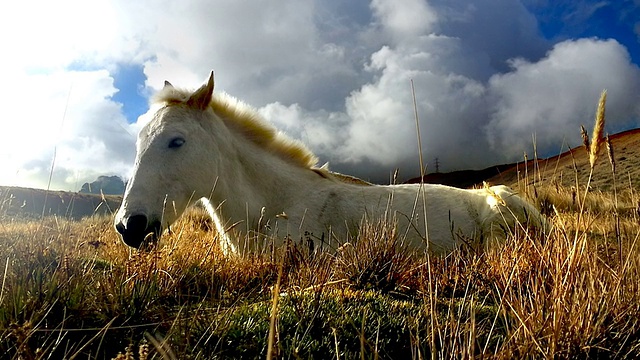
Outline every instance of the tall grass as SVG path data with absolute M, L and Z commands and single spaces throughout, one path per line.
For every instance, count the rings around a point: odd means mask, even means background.
M 294 243 L 271 252 L 225 257 L 216 242 L 218 237 L 204 213 L 194 210 L 178 222 L 157 248 L 147 253 L 129 252 L 111 229 L 111 220 L 103 216 L 77 222 L 46 217 L 45 221 L 17 220 L 0 227 L 2 286 L 0 293 L 0 349 L 10 358 L 80 357 L 115 358 L 142 358 L 137 352 L 168 358 L 265 358 L 270 319 L 274 318 L 273 355 L 286 358 L 364 358 L 487 357 L 505 358 L 574 357 L 606 357 L 631 358 L 640 355 L 640 259 L 637 242 L 640 230 L 631 212 L 620 212 L 622 247 L 616 241 L 615 218 L 606 206 L 616 206 L 610 195 L 601 192 L 592 196 L 610 202 L 604 207 L 599 201 L 585 202 L 581 216 L 575 208 L 561 206 L 572 190 L 552 187 L 537 191 L 550 202 L 558 202 L 555 215 L 548 218 L 554 227 L 548 235 L 520 228 L 501 245 L 482 252 L 462 247 L 445 257 L 430 257 L 430 272 L 425 257 L 400 246 L 394 225 L 383 221 L 364 224 L 360 238 L 348 241 L 335 253 L 309 253 L 305 245 Z M 272 311 L 274 293 L 279 299 L 277 313 Z M 282 261 L 280 289 L 274 289 Z
M 640 356 L 640 232 L 634 188 L 616 189 L 614 193 L 597 190 L 577 181 L 571 188 L 525 175 L 527 195 L 546 212 L 551 229 L 546 232 L 519 226 L 502 244 L 486 249 L 474 249 L 464 246 L 441 258 L 415 253 L 401 244 L 401 233 L 390 219 L 363 221 L 358 238 L 346 239 L 336 253 L 310 252 L 307 246 L 294 241 L 272 250 L 225 257 L 218 243 L 218 235 L 204 211 L 193 209 L 183 216 L 150 252 L 132 252 L 121 243 L 108 216 L 98 216 L 79 221 L 53 217 L 35 220 L 10 217 L 4 213 L 0 230 L 0 352 L 10 359 L 40 359 L 49 358 L 186 359 L 265 358 L 269 352 L 275 358 L 372 359 L 397 358 L 636 358 Z

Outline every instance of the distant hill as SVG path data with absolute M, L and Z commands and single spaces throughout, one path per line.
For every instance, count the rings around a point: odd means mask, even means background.
M 462 188 L 469 188 L 479 184 L 488 179 L 499 174 L 504 171 L 513 167 L 516 164 L 506 164 L 493 166 L 480 170 L 464 170 L 442 173 L 431 173 L 424 176 L 424 183 L 440 184 Z M 409 179 L 406 183 L 420 183 L 420 177 Z
M 89 183 L 84 183 L 80 189 L 80 193 L 96 194 L 115 195 L 120 195 L 124 194 L 125 188 L 125 183 L 120 177 L 116 176 L 99 176 L 96 181 Z
M 560 185 L 570 187 L 576 184 L 576 173 L 580 184 L 586 184 L 590 169 L 587 153 L 583 146 L 579 146 L 556 156 L 538 160 L 531 159 L 527 161 L 526 168 L 524 161 L 516 163 L 493 166 L 482 170 L 465 170 L 446 173 L 433 173 L 425 175 L 424 182 L 442 184 L 464 188 L 481 185 L 484 180 L 492 184 L 502 184 L 517 187 L 519 178 L 522 182 L 527 176 L 527 183 L 540 182 L 556 182 Z M 640 189 L 640 129 L 634 129 L 615 134 L 610 136 L 614 152 L 618 182 L 622 186 L 631 186 L 635 189 Z M 603 191 L 608 191 L 612 189 L 612 170 L 604 146 L 595 168 L 591 187 Z M 420 177 L 408 180 L 407 183 L 419 183 Z
M 111 214 L 116 211 L 122 200 L 122 196 L 106 195 L 103 197 L 99 195 L 60 191 L 48 191 L 39 189 L 35 189 L 16 187 L 6 187 L 0 186 L 0 218 L 9 216 L 38 217 L 43 215 L 54 215 L 74 219 L 78 219 L 95 214 Z

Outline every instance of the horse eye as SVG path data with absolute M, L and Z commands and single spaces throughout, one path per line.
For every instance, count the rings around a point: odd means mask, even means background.
M 185 139 L 180 137 L 176 137 L 171 140 L 168 145 L 168 148 L 178 148 L 182 146 L 186 142 Z

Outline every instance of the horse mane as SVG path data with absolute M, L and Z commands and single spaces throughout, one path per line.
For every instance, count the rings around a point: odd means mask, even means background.
M 316 167 L 318 159 L 305 144 L 299 141 L 291 138 L 279 131 L 265 119 L 252 107 L 225 93 L 214 93 L 209 106 L 230 128 L 239 132 L 255 144 L 291 163 L 319 172 L 326 171 Z M 177 105 L 182 104 L 186 105 L 192 91 L 176 88 L 172 86 L 165 86 L 163 90 L 156 94 L 152 100 L 153 103 L 169 105 Z

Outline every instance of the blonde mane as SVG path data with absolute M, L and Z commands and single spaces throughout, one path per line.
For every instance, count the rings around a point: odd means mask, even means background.
M 214 93 L 209 106 L 230 128 L 240 133 L 255 144 L 293 164 L 318 171 L 317 165 L 318 159 L 302 142 L 290 138 L 278 130 L 266 120 L 252 107 L 225 93 Z M 166 86 L 154 96 L 152 102 L 157 104 L 172 105 L 186 104 L 193 91 Z

